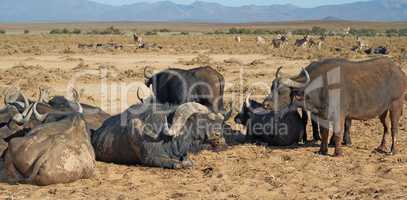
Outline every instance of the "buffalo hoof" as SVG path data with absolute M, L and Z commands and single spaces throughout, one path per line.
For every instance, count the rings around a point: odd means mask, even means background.
M 343 157 L 343 153 L 342 150 L 335 150 L 334 157 Z
M 387 154 L 387 150 L 386 146 L 380 145 L 382 146 L 377 147 L 375 150 L 376 152 L 385 154 L 386 152 Z
M 317 152 L 319 155 L 323 155 L 324 156 L 328 155 L 328 151 L 326 150 L 321 150 Z
M 396 148 L 392 148 L 391 153 L 390 151 L 389 155 L 394 155 L 398 154 L 398 150 Z

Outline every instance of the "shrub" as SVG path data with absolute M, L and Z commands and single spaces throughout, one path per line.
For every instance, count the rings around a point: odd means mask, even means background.
M 151 35 L 149 36 L 153 35 L 157 35 L 157 32 L 153 31 L 148 31 L 143 34 L 148 36 Z
M 327 31 L 327 29 L 316 26 L 314 26 L 313 28 L 312 26 L 311 33 L 314 35 L 326 35 Z
M 400 29 L 398 32 L 400 37 L 401 36 L 407 36 L 407 28 L 402 28 L 404 29 Z
M 63 32 L 59 29 L 53 29 L 48 33 L 51 34 L 60 34 Z
M 73 34 L 81 34 L 82 31 L 80 29 L 76 28 L 72 30 L 74 31 L 70 32 Z
M 61 31 L 61 34 L 70 34 L 70 32 L 67 28 L 63 28 Z
M 350 32 L 350 34 L 357 36 L 375 36 L 377 35 L 377 31 L 373 29 L 351 29 Z
M 251 34 L 253 33 L 252 30 L 243 28 L 231 28 L 228 30 L 228 34 Z
M 105 29 L 101 30 L 99 30 L 95 29 L 87 33 L 87 34 L 104 35 L 115 35 L 122 34 L 122 31 L 121 33 L 120 29 L 113 27 L 115 26 L 111 26 Z
M 191 33 L 187 32 L 181 32 L 180 35 L 189 35 Z
M 170 29 L 164 28 L 163 29 L 159 29 L 158 32 L 167 32 L 167 33 L 172 31 L 168 30 Z
M 0 29 L 0 34 L 5 34 L 7 32 L 4 30 Z
M 311 30 L 307 29 L 297 29 L 291 32 L 295 35 L 310 35 L 311 34 Z
M 275 35 L 280 34 L 287 34 L 287 31 L 285 30 L 273 30 L 275 31 L 271 31 L 270 33 Z
M 24 34 L 29 34 L 30 32 L 30 31 L 26 29 L 25 31 L 24 29 Z

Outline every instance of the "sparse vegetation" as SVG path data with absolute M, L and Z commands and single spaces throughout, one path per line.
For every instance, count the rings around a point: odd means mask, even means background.
M 143 34 L 147 36 L 157 35 L 157 32 L 153 31 L 148 31 Z
M 51 34 L 80 34 L 81 32 L 81 30 L 76 28 L 72 30 L 72 31 L 66 28 L 60 29 L 56 28 L 58 29 L 53 29 L 48 33 Z
M 120 30 L 120 29 L 113 27 L 115 26 L 111 26 L 105 29 L 101 30 L 99 30 L 95 29 L 87 33 L 87 34 L 100 35 L 119 35 L 123 33 Z
M 355 36 L 364 36 L 371 37 L 376 36 L 378 35 L 378 31 L 374 29 L 352 29 L 350 30 L 350 34 L 351 34 Z

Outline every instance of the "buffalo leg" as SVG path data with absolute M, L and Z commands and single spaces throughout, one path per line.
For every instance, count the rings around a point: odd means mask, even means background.
M 386 138 L 388 134 L 388 125 L 386 120 L 388 112 L 389 111 L 386 111 L 379 117 L 384 129 L 382 139 L 380 146 L 376 148 L 376 151 L 383 153 L 386 152 L 387 147 L 386 146 Z
M 341 145 L 342 145 L 343 136 L 344 132 L 344 124 L 345 119 L 341 117 L 338 121 L 334 122 L 333 131 L 334 132 L 333 135 L 335 143 L 335 151 L 334 156 L 339 157 L 343 155 L 342 149 Z
M 398 127 L 400 118 L 402 114 L 403 104 L 404 103 L 402 98 L 399 99 L 401 100 L 394 101 L 390 111 L 391 126 L 392 138 L 391 154 L 394 155 L 398 153 L 397 143 Z
M 303 109 L 302 112 L 302 117 L 304 128 L 304 134 L 302 136 L 303 143 L 306 144 L 307 142 L 307 127 L 308 119 L 308 115 L 307 111 Z
M 351 146 L 350 129 L 352 121 L 350 118 L 346 118 L 344 123 L 344 127 L 343 142 L 342 144 L 344 145 Z M 334 136 L 333 138 L 332 136 L 329 143 L 330 146 L 334 146 L 336 145 L 335 140 Z
M 319 127 L 318 118 L 316 115 L 312 114 L 311 115 L 312 130 L 313 132 L 313 141 L 316 141 L 314 142 L 321 140 L 320 135 Z
M 350 118 L 346 118 L 345 121 L 345 128 L 343 140 L 343 144 L 349 146 L 353 145 L 352 144 L 350 134 L 350 129 L 352 124 L 352 120 Z
M 328 144 L 329 132 L 329 128 L 327 128 L 322 126 L 320 127 L 321 131 L 321 144 L 319 153 L 322 155 L 327 155 L 328 153 Z

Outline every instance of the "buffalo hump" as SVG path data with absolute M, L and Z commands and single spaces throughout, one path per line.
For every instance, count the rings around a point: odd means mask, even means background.
M 15 180 L 40 185 L 47 185 L 61 183 L 67 183 L 75 181 L 79 179 L 89 178 L 94 174 L 95 166 L 95 157 L 93 149 L 90 143 L 89 134 L 86 127 L 86 123 L 80 115 L 72 115 L 60 121 L 48 123 L 40 126 L 30 131 L 26 137 L 12 139 L 9 144 L 9 147 L 5 154 L 5 160 L 6 172 L 9 177 Z

